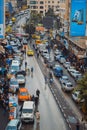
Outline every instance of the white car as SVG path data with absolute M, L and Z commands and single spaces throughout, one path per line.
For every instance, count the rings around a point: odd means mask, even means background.
M 72 93 L 72 99 L 77 103 L 84 102 L 84 98 L 82 101 L 81 98 L 78 96 L 80 95 L 80 91 L 76 91 Z
M 59 60 L 60 63 L 63 64 L 67 61 L 66 60 L 64 57 L 61 57 Z
M 62 82 L 61 87 L 63 90 L 64 91 L 71 91 L 75 88 L 74 87 L 71 82 L 65 82 L 67 83 L 63 83 Z
M 19 84 L 25 84 L 25 79 L 24 75 L 20 74 L 18 74 L 17 77 L 16 77 Z
M 70 72 L 74 69 L 75 71 L 75 67 L 73 66 L 71 66 L 67 68 L 67 71 Z
M 73 77 L 77 80 L 82 78 L 82 74 L 78 71 L 73 69 L 71 72 L 70 72 Z
M 14 92 L 14 93 L 19 89 L 19 85 L 17 80 L 15 79 L 17 78 L 11 78 L 9 84 L 9 92 Z
M 69 68 L 70 66 L 70 62 L 66 62 L 62 65 L 66 68 Z
M 54 55 L 58 55 L 62 53 L 57 49 L 56 49 L 54 53 Z
M 70 82 L 69 81 L 69 80 L 68 76 L 62 76 L 59 80 L 61 84 L 64 83 Z

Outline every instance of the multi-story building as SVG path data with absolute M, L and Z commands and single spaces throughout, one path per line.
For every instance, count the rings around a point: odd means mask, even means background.
M 31 11 L 35 11 L 36 12 L 37 10 L 38 13 L 42 13 L 44 16 L 45 14 L 48 10 L 50 8 L 52 8 L 56 14 L 57 12 L 58 14 L 58 7 L 59 9 L 58 3 L 59 5 L 59 0 L 27 0 L 27 4 L 30 8 Z
M 13 7 L 13 8 L 17 7 L 17 0 L 5 0 L 6 4 L 7 2 L 11 2 L 11 3 Z

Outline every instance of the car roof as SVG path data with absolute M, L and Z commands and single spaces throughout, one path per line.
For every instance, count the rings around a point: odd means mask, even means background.
M 19 88 L 19 91 L 22 92 L 26 92 L 29 91 L 25 88 Z
M 8 126 L 14 126 L 18 123 L 19 119 L 15 119 L 11 120 L 8 124 Z

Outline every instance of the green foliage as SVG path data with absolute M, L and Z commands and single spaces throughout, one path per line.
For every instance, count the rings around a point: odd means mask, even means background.
M 80 92 L 80 98 L 83 99 L 84 99 L 83 106 L 82 106 L 85 110 L 86 114 L 87 112 L 87 74 L 86 72 L 82 79 L 78 81 L 76 89 L 77 90 L 81 91 Z M 83 107 L 84 105 L 85 107 L 86 108 Z M 83 109 L 83 111 L 84 111 L 84 110 Z

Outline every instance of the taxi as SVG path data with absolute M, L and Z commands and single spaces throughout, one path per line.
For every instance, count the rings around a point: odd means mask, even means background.
M 38 39 L 38 40 L 35 41 L 36 44 L 41 44 L 42 42 L 42 41 Z
M 32 36 L 33 39 L 40 39 L 40 35 L 34 34 Z
M 30 49 L 28 49 L 27 54 L 29 56 L 33 56 L 34 55 L 34 51 Z
M 18 100 L 21 101 L 26 101 L 31 100 L 31 95 L 29 93 L 27 88 L 19 88 L 18 96 Z

